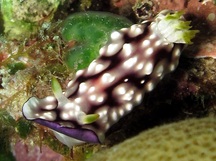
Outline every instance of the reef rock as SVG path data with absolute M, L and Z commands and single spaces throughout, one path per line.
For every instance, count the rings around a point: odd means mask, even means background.
M 120 144 L 114 146 L 108 150 L 102 151 L 92 157 L 87 161 L 114 161 L 112 160 L 119 161 L 157 161 L 181 161 L 185 160 L 196 161 L 212 161 L 216 160 L 216 146 L 215 142 L 216 138 L 215 131 L 216 133 L 216 118 L 210 117 L 199 119 L 196 118 L 165 125 L 148 130 L 141 133 L 135 137 L 131 138 Z

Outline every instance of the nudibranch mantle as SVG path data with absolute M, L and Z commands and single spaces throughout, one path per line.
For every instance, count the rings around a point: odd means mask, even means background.
M 164 10 L 157 15 L 153 20 L 146 21 L 141 24 L 135 24 L 128 28 L 124 28 L 111 34 L 109 42 L 99 50 L 100 57 L 91 62 L 86 69 L 77 71 L 74 79 L 68 83 L 66 90 L 63 92 L 59 83 L 55 78 L 52 81 L 52 88 L 55 95 L 40 99 L 32 96 L 23 106 L 23 114 L 26 119 L 31 120 L 48 127 L 52 129 L 59 140 L 66 145 L 70 147 L 74 145 L 86 142 L 98 143 L 103 142 L 105 132 L 121 118 L 130 112 L 133 108 L 141 103 L 145 92 L 152 91 L 158 82 L 168 73 L 172 71 L 177 67 L 183 44 L 189 44 L 197 32 L 196 30 L 190 30 L 189 22 L 184 19 L 181 12 L 173 12 L 168 10 Z

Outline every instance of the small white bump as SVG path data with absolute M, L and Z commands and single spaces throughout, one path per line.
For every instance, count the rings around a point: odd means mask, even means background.
M 91 93 L 95 92 L 96 88 L 97 87 L 93 86 L 89 88 L 88 92 Z
M 149 37 L 149 39 L 155 39 L 157 37 L 156 34 L 151 34 Z
M 88 84 L 84 82 L 82 82 L 79 86 L 79 91 L 80 93 L 84 93 L 87 92 L 87 91 L 89 88 Z
M 108 45 L 107 50 L 105 54 L 107 56 L 112 56 L 118 53 L 121 48 L 122 48 L 123 42 L 118 42 L 116 43 L 112 43 Z
M 99 108 L 96 112 L 98 115 L 99 113 L 100 119 L 107 115 L 109 107 L 107 106 L 106 106 Z
M 75 108 L 75 104 L 73 102 L 69 102 L 65 104 L 64 104 L 63 108 L 65 111 L 68 110 L 73 110 Z
M 75 106 L 74 110 L 79 112 L 82 111 L 83 111 L 84 107 L 82 105 L 82 110 L 81 107 L 79 105 L 75 105 Z
M 127 111 L 131 111 L 133 107 L 134 106 L 130 103 L 127 103 L 125 106 L 125 110 Z
M 102 81 L 104 84 L 108 84 L 113 82 L 115 80 L 115 76 L 114 76 L 109 73 L 104 73 L 102 76 Z
M 96 60 L 93 60 L 88 67 L 87 70 L 88 73 L 94 73 L 97 63 Z
M 133 100 L 136 89 L 136 88 L 130 85 L 131 84 L 124 83 L 122 84 L 121 84 L 114 88 L 113 93 L 113 97 L 119 98 L 116 100 L 120 103 L 123 103 L 132 101 Z
M 73 86 L 74 82 L 74 80 L 70 80 L 72 81 L 69 81 L 66 88 L 69 88 Z
M 175 47 L 172 53 L 173 55 L 173 57 L 179 57 L 181 53 L 181 51 L 179 47 Z
M 108 61 L 103 61 L 98 59 L 93 61 L 92 61 L 88 68 L 87 67 L 87 72 L 84 74 L 87 76 L 91 76 L 97 74 L 101 72 L 103 72 L 103 70 L 104 70 L 109 66 L 110 62 Z
M 37 118 L 45 119 L 44 118 L 44 117 L 38 113 L 34 113 L 33 117 L 34 116 L 35 116 L 34 119 Z M 26 115 L 25 116 L 26 118 Z M 29 118 L 28 117 L 28 119 L 29 119 Z
M 146 49 L 145 53 L 144 53 L 146 56 L 150 56 L 154 51 L 155 50 L 151 47 L 147 48 L 149 49 Z
M 76 77 L 77 77 L 81 76 L 84 72 L 84 70 L 78 70 L 76 73 Z
M 131 56 L 131 55 L 133 52 L 133 46 L 132 45 L 127 43 L 128 44 L 124 44 L 123 46 L 123 50 L 122 51 L 125 57 L 127 57 Z
M 126 92 L 126 90 L 124 86 L 115 87 L 118 89 L 116 89 L 119 96 L 120 95 L 124 95 Z
M 98 97 L 94 94 L 93 94 L 89 96 L 89 100 L 93 102 L 95 102 L 97 98 Z
M 157 40 L 154 45 L 156 46 L 154 47 L 157 47 L 161 45 L 162 43 L 162 41 L 161 40 Z
M 141 92 L 139 92 L 141 93 L 137 92 L 135 98 L 136 105 L 137 104 L 141 103 L 143 97 Z
M 104 101 L 106 97 L 106 95 L 104 94 L 99 94 L 101 95 L 95 94 L 93 94 L 89 96 L 89 100 L 95 105 L 99 105 L 104 102 Z
M 107 48 L 106 44 L 105 46 L 101 47 L 99 51 L 99 55 L 104 55 L 107 49 Z
M 159 62 L 156 66 L 154 70 L 154 75 L 158 77 L 162 76 L 164 71 L 164 65 L 166 62 L 167 61 L 162 61 L 160 62 Z
M 113 31 L 115 32 L 112 32 L 110 38 L 111 36 L 112 41 L 117 41 L 123 38 L 123 34 L 117 31 Z
M 35 99 L 35 97 L 33 97 L 28 101 L 31 101 L 27 103 L 30 103 L 32 109 L 34 108 L 38 108 L 38 106 L 42 109 L 50 110 L 55 109 L 57 105 L 56 102 L 56 98 L 52 96 L 48 96 L 48 97 L 41 99 Z
M 74 101 L 78 104 L 82 103 L 82 101 L 83 101 L 81 97 L 77 97 L 79 98 L 75 98 Z
M 147 62 L 144 67 L 143 72 L 144 75 L 150 75 L 152 73 L 153 67 L 153 63 L 151 62 Z
M 104 96 L 101 96 L 97 97 L 97 100 L 95 100 L 99 103 L 103 103 L 105 99 L 105 97 Z
M 114 121 L 118 121 L 118 115 L 116 111 L 114 110 L 112 110 L 111 115 L 112 120 Z
M 127 78 L 123 80 L 125 81 L 123 82 L 128 82 L 129 79 Z
M 60 116 L 61 118 L 61 119 L 65 120 L 69 120 L 70 118 L 70 114 L 65 112 L 62 112 Z
M 129 29 L 127 28 L 121 28 L 120 31 L 124 32 L 128 32 Z
M 149 81 L 145 86 L 146 90 L 148 91 L 152 91 L 153 90 L 155 86 L 153 82 L 151 81 Z
M 143 62 L 139 62 L 141 63 L 137 64 L 136 69 L 138 71 L 143 69 L 144 67 L 144 63 Z
M 145 80 L 141 80 L 140 83 L 140 84 L 144 84 L 145 82 Z
M 99 115 L 99 119 L 97 121 L 98 124 L 104 127 L 104 123 L 105 125 L 108 121 L 108 111 L 109 107 L 107 106 L 105 106 L 100 108 L 95 112 Z
M 46 111 L 48 112 L 43 112 L 41 116 L 40 114 L 40 118 L 50 121 L 54 121 L 56 118 L 56 113 L 52 111 Z
M 42 100 L 46 102 L 51 102 L 56 101 L 56 98 L 52 96 L 48 96 Z
M 174 64 L 170 64 L 169 69 L 171 71 L 175 70 L 175 65 Z
M 170 64 L 169 69 L 170 71 L 174 71 L 176 68 L 178 64 L 178 60 L 177 62 L 172 62 L 174 63 Z
M 144 48 L 150 45 L 150 40 L 144 40 L 142 44 L 143 49 Z
M 130 58 L 123 63 L 123 67 L 127 69 L 132 68 L 137 62 L 138 58 L 137 57 L 133 57 L 131 58 Z
M 95 74 L 102 72 L 108 65 L 102 64 L 97 64 L 95 68 Z
M 121 106 L 118 110 L 118 113 L 121 118 L 124 114 L 125 113 L 123 108 Z
M 54 106 L 51 104 L 52 105 L 47 105 L 43 106 L 43 109 L 50 110 L 54 109 L 56 106 Z
M 106 121 L 105 128 L 106 130 L 110 128 L 110 126 L 109 122 Z
M 87 69 L 87 72 L 84 74 L 87 76 L 91 76 L 99 73 L 106 69 L 110 64 L 110 62 L 108 61 L 103 61 L 99 59 L 92 61 Z
M 142 30 L 141 25 L 137 24 L 135 24 L 131 26 L 129 30 L 128 35 L 131 37 L 135 37 L 143 33 L 143 28 Z
M 134 93 L 134 89 L 133 91 L 132 89 L 128 91 L 122 96 L 121 100 L 127 101 L 131 101 L 133 98 L 135 91 Z

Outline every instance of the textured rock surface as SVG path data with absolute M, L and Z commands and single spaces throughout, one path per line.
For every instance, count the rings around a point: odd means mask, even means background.
M 103 151 L 97 154 L 87 161 L 126 161 L 124 160 L 131 161 L 169 161 L 173 160 L 178 161 L 188 160 L 193 161 L 212 161 L 216 160 L 216 143 L 215 145 L 216 137 L 215 133 L 216 131 L 216 118 L 207 117 L 209 118 L 196 119 L 192 119 L 170 124 L 159 127 L 154 128 L 150 130 L 140 133 L 139 135 L 111 148 L 111 149 Z
M 14 153 L 16 157 L 16 161 L 49 161 L 64 161 L 63 156 L 55 152 L 49 148 L 45 146 L 43 146 L 40 148 L 39 146 L 31 147 L 21 142 L 17 142 L 15 146 Z M 19 150 L 22 149 L 24 150 Z

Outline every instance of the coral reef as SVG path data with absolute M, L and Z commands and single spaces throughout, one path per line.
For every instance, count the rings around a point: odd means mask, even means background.
M 203 117 L 207 115 L 215 116 L 216 98 L 216 84 L 215 80 L 216 63 L 215 59 L 216 47 L 215 43 L 216 17 L 216 9 L 215 0 L 185 0 L 181 1 L 175 0 L 110 0 L 106 1 L 100 0 L 58 0 L 33 1 L 31 0 L 1 0 L 0 27 L 1 36 L 0 39 L 0 107 L 0 160 L 7 160 L 11 161 L 18 160 L 30 160 L 35 161 L 40 157 L 40 161 L 63 160 L 70 160 L 81 161 L 89 157 L 100 149 L 109 146 L 114 145 L 136 135 L 141 132 L 153 127 L 194 117 Z M 128 115 L 112 127 L 106 134 L 105 144 L 101 145 L 86 144 L 74 147 L 71 151 L 57 140 L 53 134 L 49 129 L 27 121 L 22 116 L 21 107 L 28 98 L 32 96 L 36 96 L 40 98 L 53 94 L 50 84 L 52 78 L 56 77 L 59 81 L 64 90 L 69 81 L 74 78 L 77 62 L 71 61 L 66 64 L 68 56 L 74 57 L 68 54 L 80 45 L 83 46 L 81 52 L 86 51 L 88 45 L 94 46 L 94 43 L 84 45 L 83 40 L 79 41 L 72 38 L 68 39 L 62 38 L 61 31 L 62 22 L 58 19 L 64 20 L 69 14 L 87 10 L 98 11 L 106 11 L 119 14 L 129 18 L 132 22 L 136 23 L 141 21 L 140 19 L 153 16 L 163 9 L 184 10 L 186 14 L 186 19 L 191 21 L 193 27 L 200 31 L 193 41 L 195 43 L 185 48 L 176 71 L 166 76 L 150 94 L 146 94 L 141 105 L 135 109 Z M 91 52 L 99 49 L 107 39 L 102 36 L 100 43 L 96 43 L 97 49 L 91 49 Z M 82 55 L 81 61 L 86 63 L 86 56 Z M 89 64 L 80 64 L 80 68 L 84 67 Z M 87 34 L 94 37 L 90 30 Z M 77 36 L 83 31 L 78 30 Z M 112 31 L 107 30 L 107 36 Z M 10 33 L 16 33 L 17 38 Z M 97 56 L 97 51 L 91 56 Z M 71 68 L 69 63 L 74 63 Z M 71 36 L 75 30 L 71 30 Z M 49 22 L 54 20 L 54 24 Z
M 134 137 L 118 145 L 114 146 L 108 150 L 102 151 L 92 156 L 88 161 L 125 161 L 125 160 L 130 161 L 154 161 L 158 160 L 163 161 L 180 161 L 184 160 L 197 161 L 204 161 L 202 160 L 214 161 L 216 158 L 215 152 L 216 148 L 215 142 L 216 138 L 215 134 L 216 130 L 216 119 L 211 117 L 199 119 L 191 119 L 161 126 L 145 131 Z
M 4 24 L 4 33 L 7 35 L 8 39 L 23 39 L 27 38 L 32 34 L 37 32 L 39 24 L 41 24 L 45 21 L 50 21 L 52 18 L 54 13 L 59 5 L 64 0 L 46 0 L 42 1 L 38 0 L 7 0 L 1 0 L 1 11 L 3 16 Z

